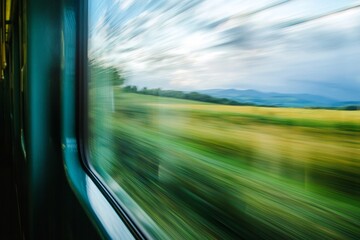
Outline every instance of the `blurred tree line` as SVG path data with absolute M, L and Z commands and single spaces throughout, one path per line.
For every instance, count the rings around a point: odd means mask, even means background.
M 175 90 L 163 90 L 159 88 L 149 89 L 145 87 L 141 89 L 138 89 L 137 86 L 125 86 L 123 89 L 124 92 L 141 94 L 157 96 L 174 98 L 191 100 L 205 102 L 220 104 L 227 105 L 239 105 L 237 106 L 244 105 L 253 105 L 246 103 L 246 104 L 238 102 L 239 101 L 232 100 L 225 98 L 218 98 L 196 92 L 186 92 Z

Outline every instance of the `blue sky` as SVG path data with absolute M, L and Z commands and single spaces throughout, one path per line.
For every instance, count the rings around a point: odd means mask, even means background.
M 341 100 L 360 100 L 360 8 L 347 8 L 360 5 L 360 1 L 351 0 L 295 0 L 291 1 L 281 0 L 181 0 L 91 0 L 90 5 L 89 57 L 103 65 L 117 67 L 123 71 L 129 84 L 134 85 L 167 89 L 192 90 L 220 88 L 252 89 L 269 92 L 300 93 L 310 93 L 330 97 Z

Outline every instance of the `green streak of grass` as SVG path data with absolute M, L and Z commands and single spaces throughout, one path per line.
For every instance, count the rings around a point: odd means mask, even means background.
M 187 239 L 231 239 L 238 238 L 251 239 L 284 238 L 307 239 L 353 239 L 359 236 L 360 220 L 359 196 L 360 152 L 359 124 L 351 117 L 337 117 L 342 111 L 306 110 L 304 115 L 300 110 L 251 107 L 230 107 L 169 98 L 119 93 L 116 96 L 115 112 L 107 111 L 93 103 L 92 121 L 96 124 L 92 128 L 92 162 L 99 172 L 106 171 L 133 199 L 155 223 L 160 228 L 153 228 L 151 224 L 144 227 L 156 238 Z M 327 113 L 328 119 L 320 119 L 317 114 Z M 359 117 L 355 111 L 352 116 Z

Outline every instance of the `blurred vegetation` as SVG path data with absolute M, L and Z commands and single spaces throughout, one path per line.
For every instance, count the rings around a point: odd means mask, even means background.
M 189 93 L 181 91 L 171 90 L 163 90 L 159 88 L 151 89 L 149 89 L 145 87 L 140 90 L 135 86 L 125 86 L 123 89 L 124 92 L 132 93 L 136 93 L 148 95 L 167 97 L 174 98 L 185 99 L 197 101 L 213 103 L 229 105 L 254 105 L 247 103 L 243 103 L 225 98 L 218 98 L 196 92 L 189 92 Z
M 175 92 L 180 96 L 183 92 L 162 90 L 139 90 L 112 84 L 114 75 L 120 79 L 116 70 L 104 71 L 100 68 L 93 68 L 91 74 L 107 84 L 92 82 L 89 94 L 90 151 L 91 161 L 95 168 L 116 192 L 113 180 L 139 205 L 126 204 L 132 213 L 145 212 L 134 216 L 154 239 L 358 239 L 360 235 L 360 111 L 350 111 L 315 109 L 276 108 L 252 106 L 229 106 L 177 98 L 173 97 Z M 119 194 L 120 201 L 129 201 Z M 166 97 L 168 92 L 172 97 Z

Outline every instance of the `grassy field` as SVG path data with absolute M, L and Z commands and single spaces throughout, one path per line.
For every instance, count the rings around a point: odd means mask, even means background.
M 107 182 L 115 181 L 121 186 L 152 220 L 147 223 L 146 217 L 135 216 L 153 237 L 167 239 L 266 239 L 270 238 L 323 239 L 354 239 L 360 236 L 360 111 L 252 107 L 218 105 L 192 101 L 127 93 L 121 93 L 118 89 L 113 92 L 115 101 L 109 101 L 106 94 L 95 93 L 90 106 L 92 163 Z

